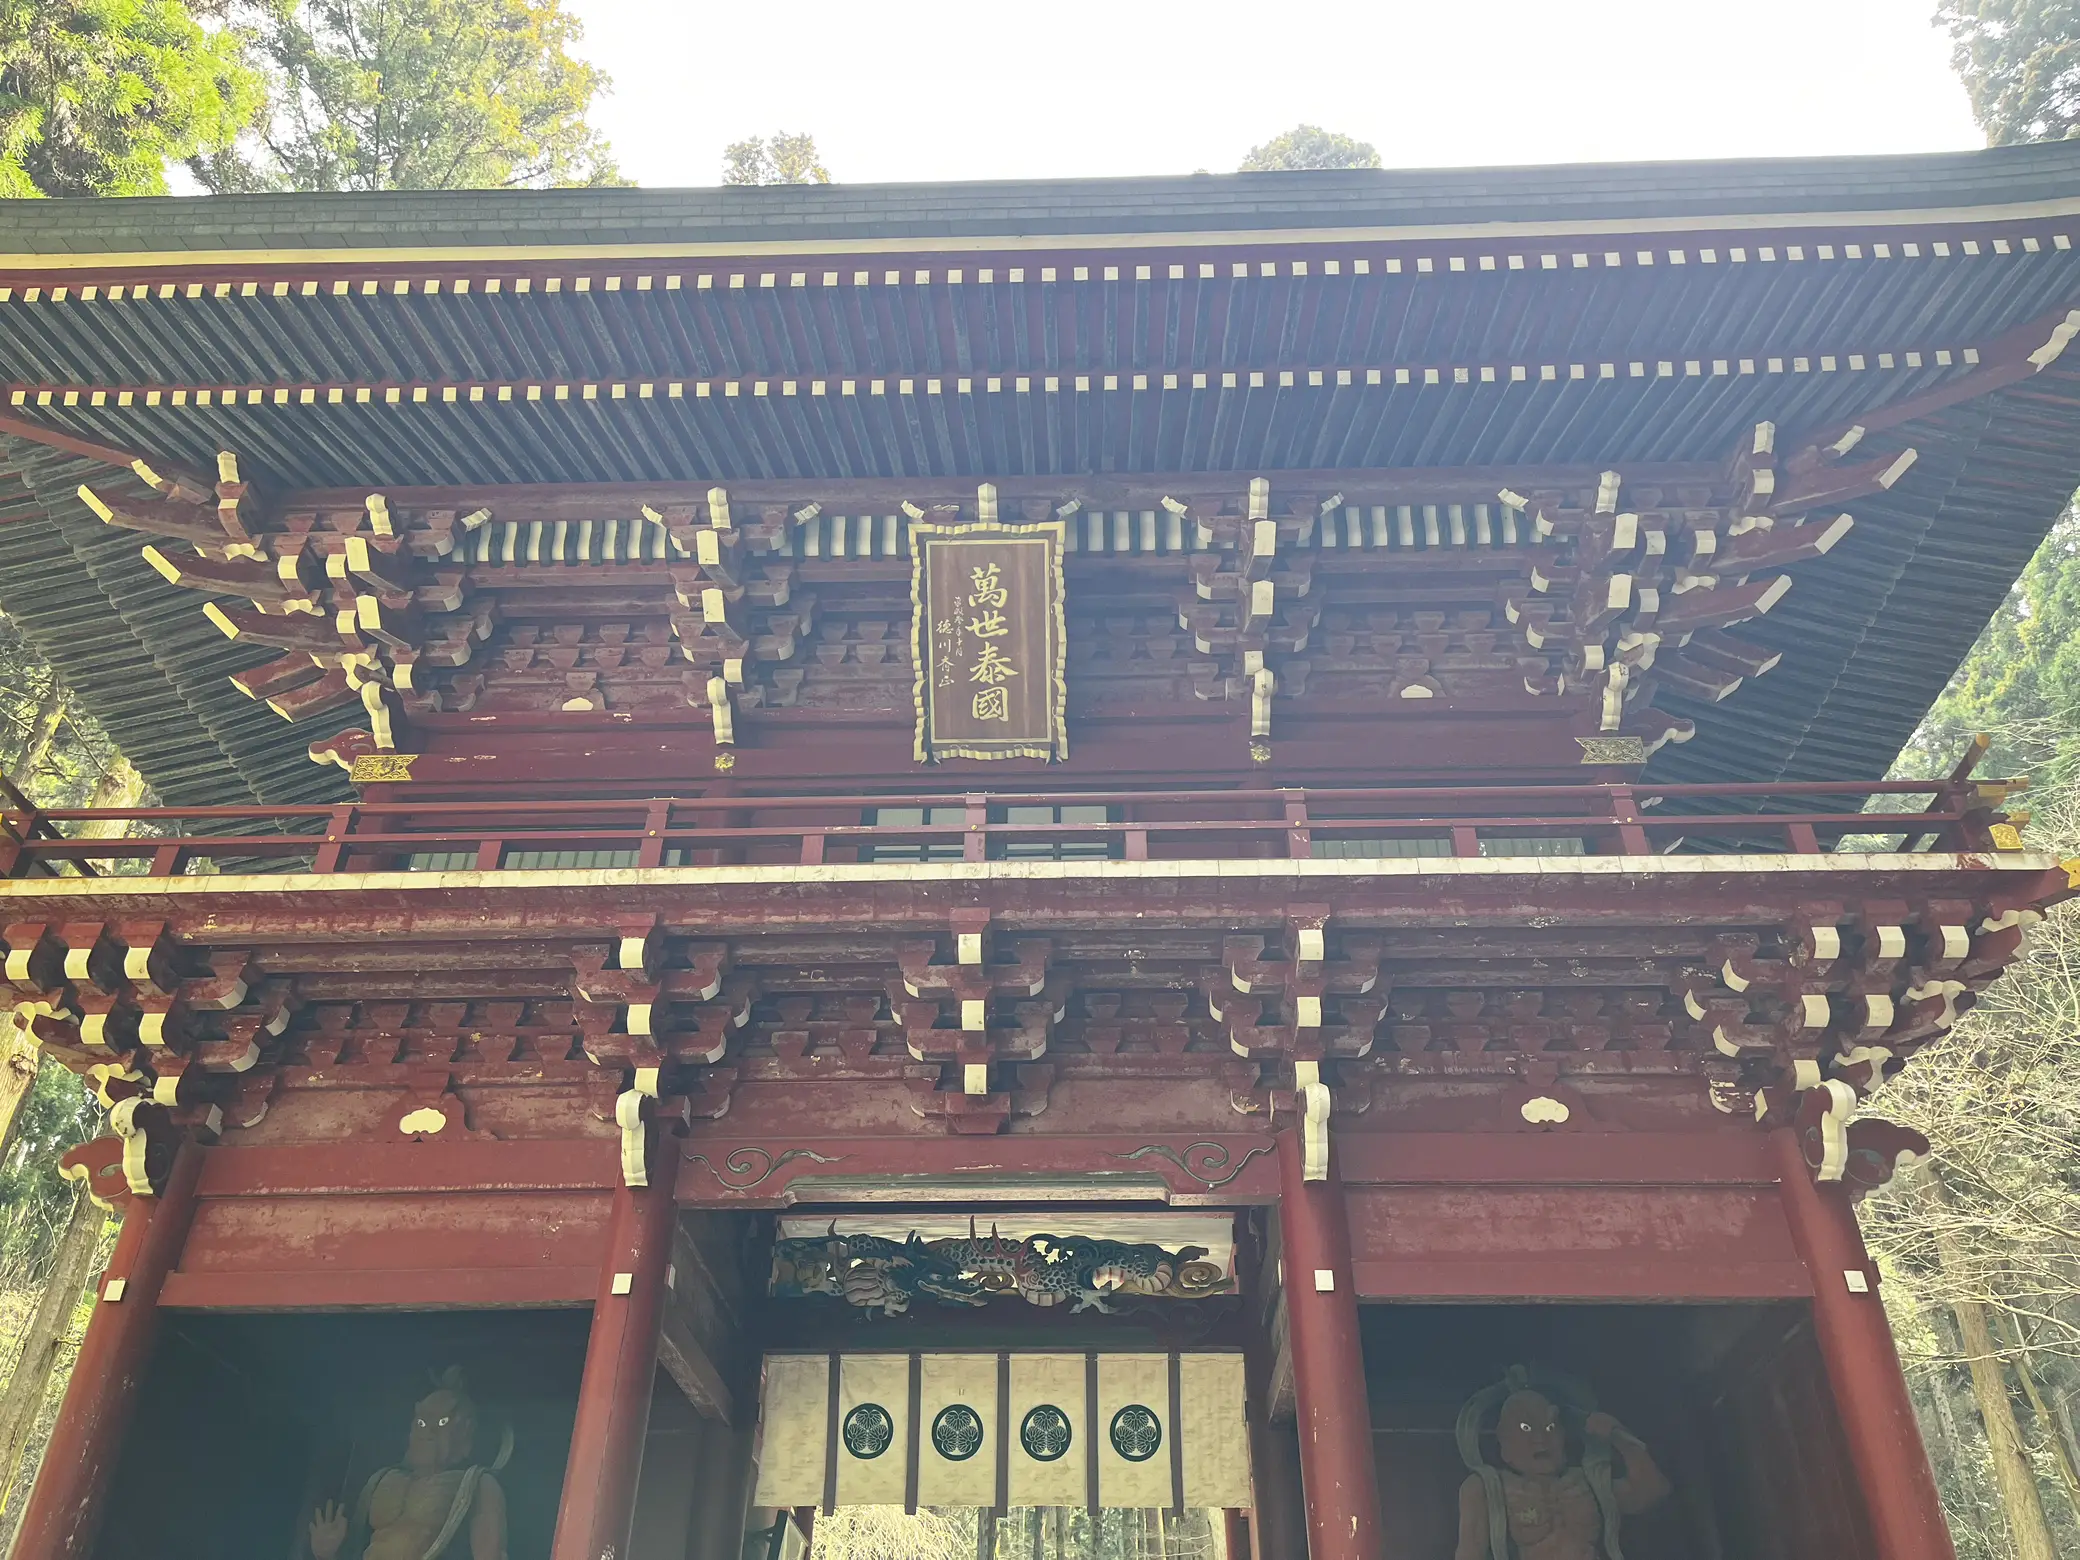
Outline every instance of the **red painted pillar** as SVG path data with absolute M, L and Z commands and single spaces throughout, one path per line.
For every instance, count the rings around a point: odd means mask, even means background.
M 1223 1536 L 1225 1560 L 1253 1560 L 1249 1515 L 1247 1511 L 1235 1508 L 1225 1508 L 1222 1513 L 1224 1526 Z
M 1846 1190 L 1838 1184 L 1816 1184 L 1794 1131 L 1776 1131 L 1783 1198 L 1795 1244 L 1813 1279 L 1815 1333 L 1881 1560 L 1955 1560 L 1955 1554 L 1878 1289 L 1878 1274 L 1865 1249 Z M 1855 1292 L 1845 1274 L 1861 1274 L 1867 1292 Z
M 1253 1560 L 1308 1560 L 1305 1503 L 1302 1493 L 1295 1425 L 1254 1419 L 1249 1427 L 1253 1505 L 1249 1512 Z
M 650 1405 L 675 1217 L 673 1181 L 680 1158 L 675 1140 L 666 1137 L 652 1152 L 648 1188 L 615 1187 L 610 1215 L 607 1253 L 596 1298 L 551 1560 L 626 1560 Z
M 157 1300 L 164 1279 L 178 1260 L 195 1209 L 195 1191 L 205 1151 L 191 1140 L 181 1144 L 160 1196 L 131 1198 L 56 1422 L 24 1511 L 14 1553 L 21 1560 L 65 1560 L 90 1553 L 151 1354 L 159 1315 Z
M 1293 1130 L 1279 1134 L 1278 1148 L 1281 1177 L 1280 1218 L 1285 1292 L 1294 1375 L 1301 1472 L 1311 1560 L 1378 1560 L 1382 1553 L 1370 1414 L 1351 1265 L 1347 1215 L 1333 1154 L 1327 1181 L 1303 1181 L 1301 1133 Z

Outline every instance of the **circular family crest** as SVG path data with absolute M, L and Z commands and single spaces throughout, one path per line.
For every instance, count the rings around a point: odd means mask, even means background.
M 1058 1460 L 1066 1454 L 1072 1442 L 1072 1430 L 1069 1418 L 1059 1407 L 1043 1403 L 1030 1410 L 1021 1422 L 1020 1441 L 1027 1454 L 1036 1461 L 1049 1462 Z
M 1110 1440 L 1117 1454 L 1129 1462 L 1145 1462 L 1154 1456 L 1162 1444 L 1162 1430 L 1160 1420 L 1152 1410 L 1141 1404 L 1128 1404 L 1115 1413 L 1110 1426 Z
M 887 1410 L 877 1404 L 867 1403 L 854 1408 L 846 1415 L 841 1428 L 841 1437 L 846 1448 L 853 1456 L 865 1460 L 876 1458 L 888 1449 L 893 1439 L 893 1421 Z
M 983 1424 L 977 1412 L 965 1404 L 953 1404 L 942 1409 L 934 1419 L 931 1429 L 932 1444 L 940 1455 L 949 1461 L 965 1461 L 977 1453 L 984 1440 Z

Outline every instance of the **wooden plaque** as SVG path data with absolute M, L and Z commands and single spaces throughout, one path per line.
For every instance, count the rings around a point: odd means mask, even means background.
M 1024 525 L 915 523 L 912 527 L 913 662 L 916 715 L 915 756 L 920 763 L 948 757 L 1066 759 L 1063 523 L 1051 521 Z

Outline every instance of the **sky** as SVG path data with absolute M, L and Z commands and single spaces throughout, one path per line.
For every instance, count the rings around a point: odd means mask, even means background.
M 1303 121 L 1371 141 L 1390 167 L 1936 151 L 1983 145 L 1926 0 L 1420 0 L 1198 0 L 998 0 L 768 0 L 762 5 L 685 4 L 685 0 L 565 0 L 587 27 L 579 51 L 613 76 L 613 93 L 593 110 L 625 173 L 644 186 L 717 184 L 727 142 L 782 130 L 812 133 L 834 178 L 848 182 L 1099 176 L 1232 171 L 1251 147 Z

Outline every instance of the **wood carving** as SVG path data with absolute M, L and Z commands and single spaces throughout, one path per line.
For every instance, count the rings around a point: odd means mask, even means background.
M 472 1462 L 478 1415 L 459 1368 L 451 1367 L 439 1377 L 434 1390 L 415 1404 L 402 1463 L 372 1474 L 350 1513 L 336 1502 L 321 1506 L 310 1523 L 309 1540 L 314 1560 L 438 1560 L 449 1554 L 475 1560 L 507 1560 L 506 1503 L 496 1475 L 511 1455 L 512 1431 L 506 1428 L 497 1454 L 488 1465 Z
M 838 1235 L 834 1224 L 828 1235 L 776 1241 L 770 1286 L 774 1297 L 835 1296 L 852 1305 L 889 1316 L 902 1314 L 920 1297 L 951 1305 L 982 1306 L 999 1294 L 1044 1308 L 1069 1303 L 1073 1312 L 1115 1310 L 1110 1299 L 1123 1296 L 1198 1299 L 1234 1291 L 1234 1280 L 1205 1257 L 1205 1248 L 1187 1246 L 1173 1251 L 1154 1244 L 1038 1234 L 1016 1241 L 992 1235 L 925 1241 L 913 1232 L 902 1242 L 867 1234 Z
M 1670 1486 L 1643 1443 L 1608 1413 L 1599 1411 L 1588 1388 L 1572 1379 L 1513 1367 L 1503 1381 L 1477 1392 L 1462 1408 L 1456 1426 L 1457 1445 L 1470 1474 L 1460 1488 L 1456 1560 L 1623 1560 L 1620 1532 L 1623 1517 L 1647 1510 L 1668 1495 Z M 1501 1467 L 1488 1455 L 1492 1443 Z
M 149 535 L 146 558 L 170 584 L 205 595 L 204 614 L 228 637 L 284 652 L 232 681 L 294 722 L 360 709 L 368 754 L 402 753 L 412 722 L 458 713 L 646 716 L 697 725 L 722 770 L 773 712 L 799 709 L 904 723 L 916 672 L 910 605 L 899 590 L 916 523 L 969 525 L 1011 516 L 1066 529 L 1079 550 L 1118 553 L 1100 574 L 1078 573 L 1067 622 L 1069 715 L 1222 705 L 1238 741 L 1267 746 L 1278 710 L 1414 709 L 1426 701 L 1512 712 L 1555 700 L 1601 742 L 1590 762 L 1628 764 L 1693 732 L 1692 718 L 1653 708 L 1658 689 L 1709 706 L 1776 666 L 1778 656 L 1726 630 L 1769 611 L 1792 585 L 1787 567 L 1827 554 L 1854 523 L 1838 506 L 1897 481 L 1912 451 L 1849 463 L 1842 441 L 1777 462 L 1774 425 L 1760 424 L 1718 480 L 1675 489 L 1625 486 L 1616 472 L 1583 491 L 1501 489 L 1498 504 L 1407 503 L 1405 490 L 1321 492 L 1302 474 L 1221 494 L 1198 484 L 1066 484 L 1058 495 L 1001 503 L 993 484 L 913 502 L 898 491 L 839 499 L 828 483 L 745 505 L 717 485 L 701 504 L 602 497 L 593 519 L 504 519 L 495 509 L 408 508 L 371 493 L 356 506 L 274 511 L 255 500 L 226 454 L 214 496 L 189 483 L 168 483 L 155 504 L 84 498 L 107 522 Z M 1460 555 L 1452 573 L 1388 568 L 1395 537 Z M 319 742 L 313 758 L 350 763 L 365 754 Z M 1151 592 L 1176 593 L 1172 611 L 1150 610 Z

